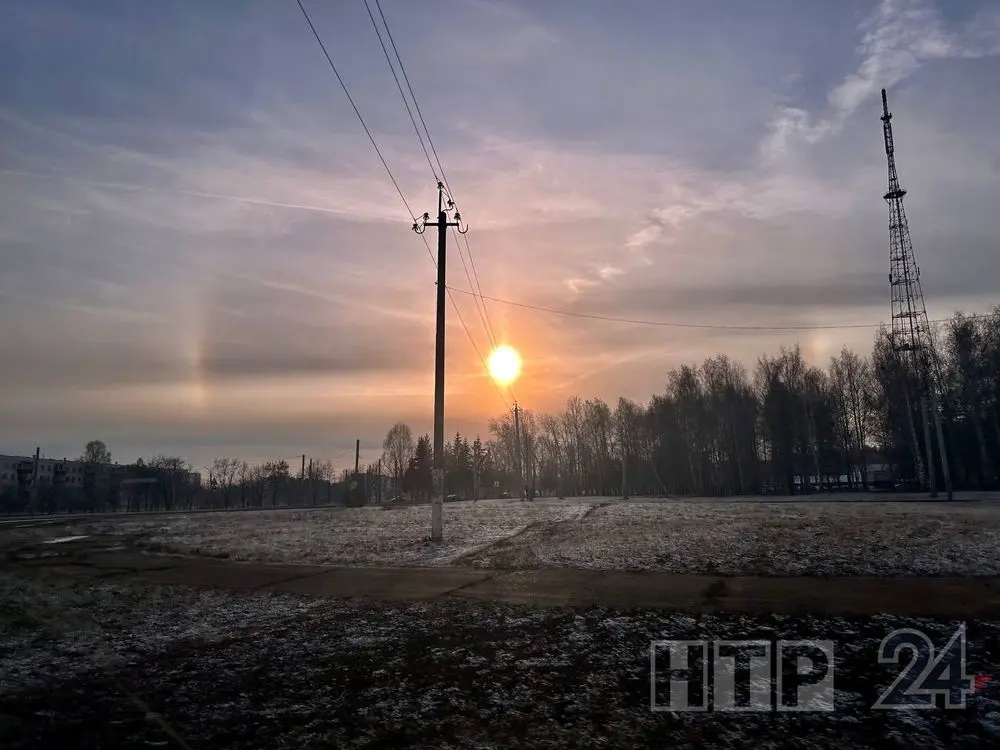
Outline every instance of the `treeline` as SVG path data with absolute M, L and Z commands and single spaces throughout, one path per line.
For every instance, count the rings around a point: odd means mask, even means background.
M 729 495 L 796 492 L 918 483 L 922 457 L 926 455 L 914 363 L 893 350 L 887 330 L 880 329 L 867 358 L 845 348 L 823 368 L 807 365 L 798 346 L 759 359 L 752 371 L 721 354 L 694 366 L 682 366 L 666 374 L 665 390 L 644 406 L 622 397 L 614 407 L 599 399 L 570 398 L 561 414 L 522 413 L 518 431 L 510 414 L 492 420 L 486 454 L 495 473 L 516 474 L 520 454 L 529 485 L 539 492 L 564 495 L 617 494 L 622 491 L 622 471 L 632 494 Z M 988 315 L 972 318 L 957 313 L 935 336 L 935 355 L 927 366 L 938 375 L 945 444 L 955 489 L 995 489 L 1000 468 L 1000 307 Z M 936 445 L 934 451 L 938 487 L 943 487 Z
M 445 445 L 445 493 L 458 499 L 512 495 L 616 495 L 624 491 L 636 495 L 748 495 L 766 493 L 790 494 L 839 489 L 859 490 L 920 486 L 926 434 L 921 428 L 920 389 L 912 360 L 893 351 L 887 330 L 879 329 L 868 357 L 845 348 L 823 368 L 807 364 L 798 346 L 762 358 L 749 370 L 723 354 L 667 372 L 664 390 L 644 405 L 621 397 L 613 407 L 601 399 L 570 398 L 561 414 L 543 414 L 523 409 L 517 422 L 511 412 L 490 420 L 487 440 L 455 434 Z M 994 489 L 1000 472 L 1000 307 L 977 318 L 956 314 L 935 336 L 934 360 L 926 364 L 940 383 L 939 405 L 952 478 L 955 489 Z M 379 503 L 398 496 L 427 501 L 433 492 L 433 455 L 430 435 L 414 436 L 410 427 L 400 422 L 387 431 L 380 460 L 365 467 L 357 477 L 343 472 L 344 495 L 341 500 L 350 504 Z M 944 488 L 936 444 L 933 452 L 938 486 Z
M 207 473 L 195 471 L 193 465 L 183 457 L 158 455 L 123 465 L 113 463 L 111 453 L 103 441 L 92 440 L 78 459 L 70 461 L 40 458 L 37 479 L 34 459 L 21 460 L 13 473 L 13 481 L 0 489 L 0 512 L 10 513 L 105 512 L 128 512 L 299 507 L 344 502 L 345 471 L 337 478 L 331 462 L 312 460 L 303 471 L 293 473 L 287 460 L 273 460 L 255 464 L 231 457 L 215 458 Z
M 491 448 L 483 443 L 477 435 L 471 443 L 457 432 L 453 439 L 445 445 L 445 493 L 460 499 L 470 499 L 474 497 L 495 497 L 515 487 L 517 476 L 496 464 Z M 433 449 L 430 436 L 425 434 L 414 440 L 410 426 L 398 422 L 389 430 L 383 443 L 383 456 L 379 464 L 390 480 L 389 498 L 404 497 L 425 501 L 429 500 L 433 491 Z
M 723 354 L 667 372 L 664 390 L 644 405 L 621 397 L 613 407 L 601 399 L 570 398 L 561 414 L 543 414 L 523 409 L 517 424 L 511 412 L 490 420 L 487 440 L 455 434 L 445 449 L 445 493 L 459 498 L 534 495 L 702 495 L 721 496 L 918 485 L 925 472 L 926 440 L 937 438 L 922 429 L 920 391 L 913 361 L 894 351 L 886 330 L 879 329 L 868 357 L 845 348 L 824 367 L 807 365 L 798 346 L 759 359 L 750 371 Z M 2 489 L 0 504 L 6 512 L 224 509 L 379 503 L 400 496 L 427 501 L 432 493 L 432 445 L 428 434 L 415 439 L 409 426 L 399 422 L 386 433 L 381 458 L 358 471 L 336 473 L 331 462 L 312 460 L 296 473 L 284 459 L 251 464 L 237 458 L 217 457 L 202 475 L 181 457 L 156 456 L 125 466 L 113 465 L 105 443 L 91 440 L 77 464 L 83 467 L 75 482 L 64 468 L 32 487 L 29 461 L 17 466 L 17 484 Z M 1000 309 L 973 318 L 956 313 L 936 334 L 934 357 L 925 366 L 938 377 L 945 448 L 955 489 L 995 489 L 1000 475 Z M 942 467 L 934 444 L 935 475 L 942 490 Z
M 258 464 L 250 464 L 238 458 L 215 458 L 209 470 L 205 496 L 211 501 L 209 506 L 221 509 L 275 507 L 279 506 L 328 504 L 343 501 L 342 485 L 346 471 L 338 478 L 331 462 L 311 460 L 304 470 L 293 473 L 287 460 L 268 461 Z

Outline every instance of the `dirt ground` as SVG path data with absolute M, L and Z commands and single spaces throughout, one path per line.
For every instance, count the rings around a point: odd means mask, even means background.
M 918 627 L 941 646 L 955 629 L 955 621 L 889 617 L 821 618 L 806 616 L 677 613 L 598 607 L 545 607 L 441 598 L 429 601 L 396 602 L 167 586 L 64 576 L 44 582 L 0 575 L 0 665 L 0 746 L 7 748 L 224 748 L 250 750 L 281 748 L 577 748 L 664 747 L 736 750 L 749 746 L 838 749 L 845 747 L 948 750 L 999 746 L 1000 684 L 988 683 L 963 709 L 908 712 L 871 710 L 899 670 L 878 663 L 878 644 L 893 628 Z M 651 711 L 650 641 L 662 639 L 828 639 L 836 643 L 836 698 L 834 712 L 687 713 Z M 1000 674 L 1000 629 L 996 622 L 969 621 L 968 662 L 975 673 Z M 25 600 L 50 618 L 45 628 L 17 607 Z
M 1000 577 L 946 578 L 942 577 L 872 578 L 847 577 L 682 575 L 657 572 L 561 569 L 494 569 L 449 567 L 370 568 L 236 562 L 219 559 L 150 554 L 124 549 L 109 549 L 98 539 L 87 538 L 54 545 L 30 545 L 8 553 L 7 569 L 23 575 L 98 580 L 115 580 L 152 585 L 179 585 L 243 591 L 273 591 L 321 597 L 365 597 L 391 601 L 427 601 L 448 598 L 545 606 L 596 606 L 706 612 L 739 612 L 751 614 L 893 615 L 1000 618 Z
M 145 553 L 90 536 L 50 545 L 25 538 L 8 545 L 0 579 L 0 746 L 12 748 L 315 748 L 325 747 L 526 748 L 675 747 L 732 750 L 748 746 L 814 748 L 1000 748 L 1000 578 L 833 578 L 721 576 L 599 570 L 444 567 L 367 568 L 263 563 Z M 662 639 L 829 639 L 837 644 L 835 711 L 826 713 L 701 714 L 651 711 L 650 641 Z M 874 711 L 870 707 L 896 674 L 878 660 L 878 642 L 896 627 L 918 627 L 942 646 L 960 622 L 967 623 L 969 668 L 994 678 L 959 711 Z

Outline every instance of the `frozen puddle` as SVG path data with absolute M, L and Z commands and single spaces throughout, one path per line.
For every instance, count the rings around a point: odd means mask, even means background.
M 91 535 L 76 535 L 72 536 L 64 537 L 48 540 L 43 543 L 47 544 L 54 544 L 65 543 L 87 538 Z

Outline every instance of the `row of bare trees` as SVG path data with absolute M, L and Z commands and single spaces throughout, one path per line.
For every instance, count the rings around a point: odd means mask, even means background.
M 926 456 L 919 406 L 920 382 L 911 362 L 893 349 L 887 330 L 879 329 L 868 357 L 845 348 L 822 368 L 808 363 L 797 345 L 758 359 L 752 371 L 723 354 L 696 365 L 683 365 L 666 374 L 664 390 L 644 405 L 621 397 L 614 406 L 600 399 L 570 398 L 561 414 L 544 414 L 522 409 L 519 425 L 511 412 L 490 420 L 488 441 L 456 435 L 445 447 L 446 493 L 464 496 L 528 492 L 566 496 L 619 494 L 624 486 L 631 494 L 738 495 L 841 489 L 861 490 L 919 485 L 921 457 Z M 996 488 L 1000 470 L 1000 310 L 972 318 L 958 313 L 938 332 L 929 369 L 937 383 L 947 453 L 955 486 L 960 489 Z M 399 492 L 426 499 L 431 492 L 431 447 L 428 435 L 415 439 L 407 424 L 394 424 L 385 438 L 381 465 Z M 935 458 L 939 483 L 942 476 L 939 458 Z
M 613 407 L 601 399 L 570 398 L 561 414 L 544 414 L 522 409 L 519 426 L 509 412 L 490 420 L 488 441 L 456 434 L 445 449 L 446 493 L 463 497 L 519 494 L 524 487 L 539 494 L 616 495 L 626 486 L 631 494 L 731 495 L 841 488 L 861 489 L 917 480 L 925 451 L 925 431 L 913 427 L 920 423 L 919 382 L 913 363 L 893 350 L 887 331 L 881 329 L 868 356 L 844 349 L 823 368 L 808 364 L 797 346 L 759 359 L 752 371 L 723 354 L 667 372 L 664 390 L 644 405 L 621 397 Z M 102 441 L 89 442 L 80 460 L 85 468 L 81 488 L 51 486 L 33 496 L 44 508 L 102 510 L 229 509 L 378 501 L 400 494 L 426 499 L 431 491 L 432 446 L 427 434 L 415 439 L 409 426 L 399 422 L 386 433 L 382 458 L 358 474 L 336 473 L 330 461 L 313 461 L 296 476 L 284 459 L 251 464 L 237 458 L 217 457 L 199 480 L 182 457 L 157 456 L 112 470 L 110 453 Z M 1000 474 L 1000 306 L 987 315 L 972 317 L 956 314 L 937 334 L 929 369 L 938 384 L 945 445 L 956 489 L 996 488 Z M 8 511 L 27 508 L 29 493 L 9 486 L 0 500 Z
M 211 506 L 223 509 L 272 507 L 294 505 L 304 506 L 330 503 L 340 499 L 339 481 L 331 461 L 310 460 L 308 465 L 299 474 L 292 474 L 287 460 L 273 460 L 253 465 L 238 458 L 222 457 L 215 459 L 208 469 L 207 495 L 213 501 Z
M 570 398 L 561 414 L 522 412 L 519 445 L 512 413 L 491 420 L 487 452 L 497 473 L 517 475 L 519 455 L 529 484 L 539 492 L 572 495 L 620 493 L 624 471 L 632 494 L 732 495 L 896 485 L 918 479 L 918 456 L 925 456 L 922 431 L 910 425 L 920 423 L 918 379 L 909 362 L 893 350 L 886 330 L 878 331 L 870 357 L 844 349 L 823 368 L 808 364 L 797 346 L 760 358 L 752 371 L 722 354 L 694 366 L 682 366 L 667 373 L 664 391 L 644 405 L 623 398 L 613 407 L 600 399 Z M 973 317 L 956 314 L 937 334 L 931 369 L 938 380 L 946 446 L 956 488 L 995 488 L 1000 470 L 1000 307 L 988 315 Z

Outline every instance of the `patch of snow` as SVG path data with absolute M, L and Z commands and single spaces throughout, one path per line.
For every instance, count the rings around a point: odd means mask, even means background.
M 557 567 L 639 570 L 726 575 L 905 576 L 1000 575 L 1000 504 L 981 497 L 979 502 L 930 503 L 917 500 L 887 502 L 867 496 L 863 503 L 846 496 L 834 500 L 756 498 L 732 500 L 707 499 L 669 500 L 593 498 L 545 499 L 529 502 L 502 500 L 447 504 L 444 509 L 444 542 L 430 542 L 430 506 L 409 506 L 386 512 L 377 507 L 172 516 L 168 518 L 106 519 L 65 526 L 63 534 L 107 536 L 112 543 L 130 543 L 152 552 L 221 557 L 242 561 L 371 566 L 446 566 L 520 568 Z
M 46 540 L 46 541 L 42 543 L 48 544 L 58 544 L 71 542 L 76 541 L 82 539 L 88 538 L 90 535 L 83 534 L 85 535 L 77 535 L 69 536 Z

